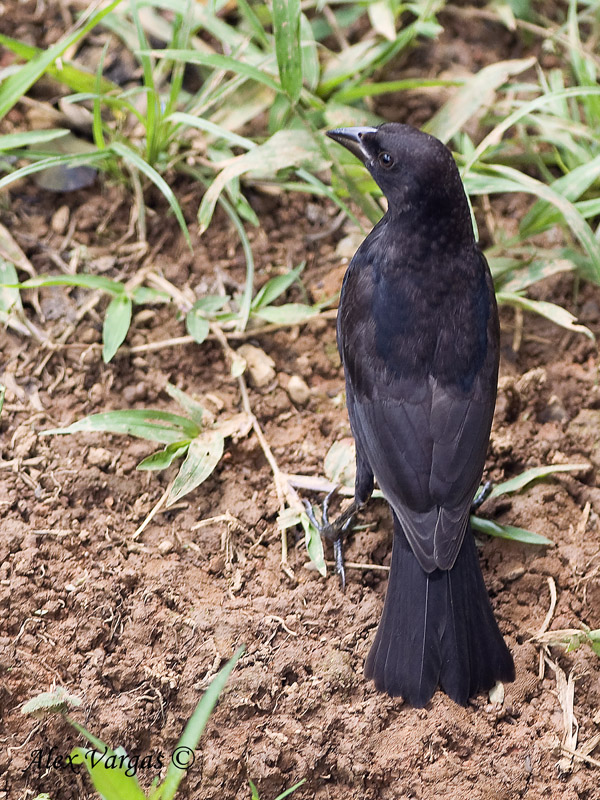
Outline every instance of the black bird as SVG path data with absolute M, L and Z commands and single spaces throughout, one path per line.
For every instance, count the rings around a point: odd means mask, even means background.
M 459 173 L 450 151 L 437 139 L 407 125 L 388 123 L 375 127 L 349 127 L 327 132 L 363 162 L 387 198 L 388 211 L 359 247 L 344 277 L 337 322 L 338 345 L 345 371 L 347 406 L 356 446 L 357 467 L 354 503 L 323 532 L 340 541 L 351 515 L 369 499 L 375 477 L 393 512 L 394 539 L 389 583 L 382 616 L 364 671 L 378 689 L 418 707 L 426 705 L 438 686 L 457 703 L 465 705 L 469 697 L 491 688 L 498 681 L 514 681 L 514 663 L 496 623 L 482 575 L 469 521 L 472 503 L 482 476 L 495 403 L 499 356 L 499 323 L 491 276 L 485 259 L 475 241 L 469 208 Z

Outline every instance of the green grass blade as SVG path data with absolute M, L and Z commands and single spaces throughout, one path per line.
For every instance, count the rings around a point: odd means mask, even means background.
M 124 751 L 110 754 L 105 751 L 99 752 L 92 752 L 89 748 L 75 747 L 70 754 L 73 764 L 83 763 L 97 792 L 106 800 L 146 800 L 146 796 L 141 789 L 135 775 L 126 775 L 127 771 L 131 769 L 131 765 Z
M 200 432 L 199 427 L 187 418 L 167 412 L 151 409 L 130 409 L 105 412 L 91 415 L 75 422 L 64 428 L 49 429 L 42 431 L 40 435 L 56 435 L 71 434 L 83 432 L 106 432 L 116 434 L 125 434 L 155 442 L 166 444 L 180 442 L 185 439 L 192 439 L 198 436 Z
M 266 306 L 252 312 L 254 316 L 274 324 L 281 324 L 294 325 L 299 324 L 319 314 L 321 310 L 317 307 L 298 303 L 290 303 L 277 306 Z
M 185 320 L 186 330 L 194 339 L 198 344 L 202 344 L 206 339 L 210 331 L 210 325 L 209 321 L 203 313 L 198 309 L 194 307 L 186 314 Z
M 50 129 L 46 130 L 29 131 L 12 134 L 0 135 L 0 152 L 4 152 L 39 144 L 63 137 L 71 133 L 66 129 Z
M 2 119 L 30 88 L 69 47 L 80 40 L 91 30 L 108 14 L 120 4 L 121 0 L 114 0 L 108 6 L 95 12 L 85 24 L 68 35 L 47 50 L 41 52 L 25 65 L 16 73 L 10 76 L 0 87 L 0 119 Z M 93 84 L 95 76 L 90 76 Z
M 563 464 L 543 466 L 529 469 L 513 478 L 495 485 L 490 495 L 490 498 L 496 497 L 517 492 L 521 490 L 533 482 L 559 472 L 580 471 L 587 471 L 589 468 L 589 464 L 573 463 L 571 464 Z
M 98 151 L 73 155 L 72 154 L 49 157 L 27 165 L 10 173 L 0 180 L 0 190 L 16 181 L 35 173 L 40 172 L 56 166 L 63 166 L 72 167 L 80 165 L 91 165 L 103 160 L 107 155 L 106 151 Z
M 141 471 L 162 470 L 167 468 L 178 458 L 182 456 L 187 452 L 191 440 L 184 440 L 180 442 L 175 442 L 168 445 L 162 450 L 156 452 L 145 458 L 137 465 L 136 469 Z
M 285 168 L 308 168 L 316 171 L 328 165 L 314 139 L 306 130 L 280 130 L 261 145 L 229 161 L 227 165 L 216 177 L 203 197 L 198 213 L 198 220 L 200 224 L 200 231 L 204 232 L 210 223 L 217 200 L 228 182 L 248 172 L 258 175 L 272 175 Z
M 467 80 L 464 84 L 444 106 L 423 126 L 423 130 L 435 136 L 444 142 L 448 142 L 481 107 L 489 105 L 495 90 L 507 82 L 508 78 L 529 69 L 537 59 L 532 58 L 504 61 L 495 63 L 483 68 L 475 75 Z
M 10 262 L 0 255 L 0 322 L 5 325 L 10 315 L 15 311 L 22 311 L 23 309 L 19 290 L 18 289 L 18 278 L 16 269 L 13 263 Z
M 591 160 L 586 159 L 586 163 L 582 164 L 551 183 L 553 190 L 571 202 L 578 200 L 595 182 L 600 175 L 600 154 Z M 519 233 L 523 238 L 543 232 L 559 220 L 560 216 L 556 209 L 544 201 L 538 201 L 527 213 L 520 222 Z
M 275 48 L 281 84 L 293 104 L 297 103 L 302 90 L 302 52 L 300 46 L 300 0 L 273 0 L 273 27 L 275 39 Z
M 250 150 L 257 146 L 255 142 L 245 137 L 239 135 L 209 120 L 186 113 L 182 112 L 174 112 L 165 119 L 165 122 L 169 122 L 176 123 L 204 131 L 218 139 L 222 139 L 230 144 L 241 147 L 246 150 Z
M 508 525 L 503 525 L 490 520 L 484 519 L 479 517 L 471 516 L 470 520 L 472 528 L 476 531 L 488 535 L 528 544 L 543 546 L 553 545 L 552 540 L 528 530 Z
M 114 297 L 109 304 L 106 311 L 103 324 L 103 347 L 102 356 L 105 363 L 110 362 L 125 339 L 131 322 L 132 310 L 132 302 L 130 297 L 125 294 L 121 294 Z
M 321 575 L 325 577 L 327 573 L 327 569 L 325 561 L 323 544 L 321 536 L 319 532 L 311 523 L 305 512 L 300 515 L 300 522 L 305 534 L 305 544 L 309 557 Z
M 35 277 L 16 284 L 15 287 L 21 289 L 28 289 L 57 286 L 61 285 L 81 287 L 92 290 L 100 290 L 117 296 L 125 293 L 125 286 L 121 283 L 99 275 L 81 274 L 76 274 L 72 275 L 42 276 Z
M 558 209 L 571 229 L 586 251 L 590 259 L 591 275 L 596 282 L 600 284 L 600 243 L 595 237 L 593 232 L 583 217 L 571 202 L 549 186 L 513 168 L 498 164 L 485 166 L 485 175 L 479 174 L 476 178 L 473 173 L 465 177 L 465 185 L 469 194 L 485 194 L 510 191 L 515 192 L 523 192 L 534 195 L 549 202 Z
M 246 0 L 237 0 L 237 7 L 239 12 L 247 22 L 250 29 L 256 39 L 265 50 L 273 47 L 261 23 L 259 18 L 250 5 Z
M 50 65 L 45 69 L 45 73 L 60 83 L 77 92 L 89 92 L 94 91 L 96 84 L 96 79 L 94 75 L 83 70 L 68 62 L 62 61 L 62 66 Z M 42 49 L 32 46 L 0 34 L 0 45 L 4 46 L 28 62 L 46 52 Z M 120 93 L 120 86 L 104 78 L 100 81 L 102 93 Z
M 175 215 L 190 249 L 192 249 L 192 245 L 190 235 L 180 206 L 178 201 L 170 187 L 158 172 L 141 158 L 139 154 L 121 142 L 113 142 L 107 149 L 112 151 L 141 172 L 154 183 L 161 192 L 168 202 Z
M 96 74 L 95 87 L 95 95 L 93 101 L 93 119 L 92 130 L 94 142 L 98 150 L 103 150 L 106 145 L 103 132 L 103 127 L 101 111 L 102 88 L 101 87 L 104 64 L 110 41 L 107 40 L 102 50 Z
M 286 790 L 277 796 L 274 800 L 283 800 L 297 790 L 301 786 L 305 783 L 307 779 L 303 778 L 291 787 Z
M 267 281 L 261 289 L 257 293 L 252 302 L 252 310 L 256 311 L 262 307 L 270 305 L 275 300 L 283 294 L 298 280 L 301 273 L 307 264 L 304 260 L 299 266 L 282 275 L 279 275 Z
M 260 800 L 260 798 L 256 785 L 249 778 L 249 783 L 251 790 L 251 800 Z
M 543 94 L 530 102 L 525 104 L 509 115 L 490 132 L 479 144 L 461 171 L 466 175 L 476 162 L 488 148 L 498 143 L 506 131 L 525 116 L 530 115 L 533 111 L 558 101 L 570 98 L 593 96 L 600 96 L 600 87 L 573 87 Z
M 185 411 L 190 419 L 201 429 L 203 425 L 205 410 L 202 405 L 186 393 L 179 389 L 171 383 L 167 383 L 165 387 L 166 393 L 177 402 L 180 407 Z
M 337 103 L 350 104 L 366 97 L 372 97 L 401 91 L 437 87 L 445 87 L 462 86 L 465 80 L 422 79 L 413 78 L 393 81 L 369 83 L 354 86 L 342 89 L 334 94 L 330 100 Z
M 559 305 L 545 301 L 534 300 L 519 294 L 501 291 L 496 294 L 497 302 L 501 304 L 505 303 L 540 315 L 550 320 L 556 324 L 569 330 L 583 334 L 594 341 L 595 337 L 592 331 L 584 325 L 577 324 L 576 319 L 571 313 Z
M 220 696 L 233 669 L 243 653 L 245 648 L 242 646 L 219 672 L 208 687 L 189 720 L 179 741 L 174 749 L 174 753 L 193 755 L 212 712 L 217 703 Z M 185 775 L 185 770 L 172 758 L 166 773 L 165 779 L 158 791 L 160 800 L 173 800 L 179 785 Z
M 200 65 L 233 73 L 242 77 L 265 85 L 278 93 L 283 92 L 282 88 L 269 74 L 254 66 L 243 62 L 232 57 L 218 54 L 203 53 L 196 50 L 184 50 L 166 49 L 147 51 L 156 58 L 164 58 L 174 61 L 183 61 L 187 63 Z
M 189 447 L 187 455 L 177 476 L 174 481 L 166 503 L 167 508 L 172 505 L 207 479 L 212 473 L 221 459 L 224 449 L 224 436 L 217 430 L 205 430 L 192 441 Z

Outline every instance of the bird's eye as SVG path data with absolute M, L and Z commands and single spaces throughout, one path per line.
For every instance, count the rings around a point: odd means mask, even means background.
M 387 169 L 391 168 L 394 163 L 394 159 L 388 152 L 383 152 L 378 155 L 378 160 L 381 166 Z

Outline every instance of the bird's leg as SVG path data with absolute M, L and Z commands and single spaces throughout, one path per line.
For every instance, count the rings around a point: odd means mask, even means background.
M 492 491 L 493 487 L 493 483 L 490 481 L 486 481 L 479 489 L 472 502 L 471 509 L 471 513 L 475 513 L 480 507 L 483 503 L 490 495 Z
M 307 500 L 303 500 L 311 524 L 318 530 L 320 535 L 332 541 L 336 573 L 340 576 L 340 582 L 343 590 L 345 587 L 345 572 L 343 550 L 343 542 L 345 534 L 350 527 L 354 516 L 363 504 L 359 503 L 355 499 L 346 510 L 339 515 L 333 522 L 329 521 L 328 511 L 330 500 L 340 487 L 336 487 L 326 496 L 322 506 L 322 518 L 320 523 L 315 517 L 312 506 Z

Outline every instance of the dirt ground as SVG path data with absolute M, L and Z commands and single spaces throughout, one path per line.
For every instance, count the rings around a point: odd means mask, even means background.
M 38 719 L 20 714 L 23 703 L 40 692 L 61 685 L 84 702 L 73 716 L 114 748 L 120 744 L 141 761 L 137 777 L 145 788 L 164 772 L 184 726 L 210 680 L 241 643 L 247 649 L 233 673 L 191 764 L 180 796 L 201 800 L 250 797 L 249 778 L 267 800 L 303 777 L 308 782 L 292 796 L 301 800 L 436 798 L 483 800 L 600 797 L 594 747 L 600 739 L 600 679 L 598 658 L 587 645 L 567 655 L 561 646 L 547 650 L 548 663 L 540 677 L 540 647 L 532 642 L 551 606 L 551 583 L 558 597 L 549 628 L 600 628 L 600 489 L 596 488 L 600 457 L 600 395 L 595 344 L 538 319 L 502 310 L 504 360 L 486 476 L 497 482 L 536 465 L 572 462 L 588 464 L 584 469 L 541 482 L 523 493 L 486 503 L 481 515 L 544 534 L 555 543 L 546 549 L 490 538 L 482 542 L 481 562 L 496 615 L 516 660 L 517 680 L 506 687 L 503 704 L 482 696 L 460 709 L 439 692 L 425 710 L 414 710 L 376 693 L 361 673 L 383 604 L 387 577 L 381 569 L 350 570 L 347 589 L 309 569 L 301 537 L 290 534 L 291 579 L 281 569 L 276 497 L 270 468 L 254 433 L 228 444 L 224 458 L 208 481 L 169 511 L 158 513 L 137 539 L 133 534 L 163 493 L 174 473 L 136 472 L 137 463 L 156 448 L 137 439 L 109 435 L 41 436 L 41 431 L 99 411 L 131 407 L 179 410 L 163 390 L 168 380 L 224 414 L 238 412 L 241 401 L 218 342 L 147 348 L 185 333 L 172 308 L 138 310 L 124 347 L 109 365 L 102 364 L 99 345 L 105 299 L 78 320 L 89 293 L 58 288 L 27 295 L 26 313 L 52 343 L 65 342 L 51 348 L 10 331 L 1 331 L 0 381 L 8 387 L 0 425 L 0 798 L 26 800 L 46 791 L 52 800 L 96 797 L 85 774 L 53 761 L 83 742 L 59 714 Z M 199 294 L 244 281 L 243 257 L 226 219 L 218 216 L 208 232 L 189 250 L 158 197 L 149 211 L 147 250 L 140 249 L 127 227 L 129 195 L 110 184 L 57 196 L 26 182 L 3 197 L 0 217 L 39 274 L 53 272 L 76 251 L 82 267 L 125 280 L 148 265 L 182 290 L 189 286 Z M 265 389 L 250 389 L 250 403 L 282 471 L 322 476 L 323 459 L 332 443 L 349 435 L 333 319 L 249 338 L 275 361 L 277 376 Z M 329 234 L 336 211 L 326 203 L 253 193 L 250 199 L 263 224 L 250 232 L 257 265 L 257 285 L 306 258 L 304 281 L 310 299 L 337 291 L 344 273 L 347 225 Z M 392 533 L 386 503 L 372 500 L 346 550 L 349 561 L 377 565 L 389 564 Z M 600 336 L 600 289 L 559 275 L 536 287 L 534 295 L 563 304 Z M 311 390 L 306 405 L 294 404 L 285 388 L 291 375 L 301 376 Z M 501 199 L 493 204 L 497 224 L 510 226 L 524 208 Z M 197 186 L 181 185 L 190 223 L 201 196 Z M 560 745 L 577 726 L 576 748 L 589 760 L 570 758 Z M 563 707 L 574 686 L 571 724 L 566 732 Z M 229 515 L 200 527 L 199 521 Z

